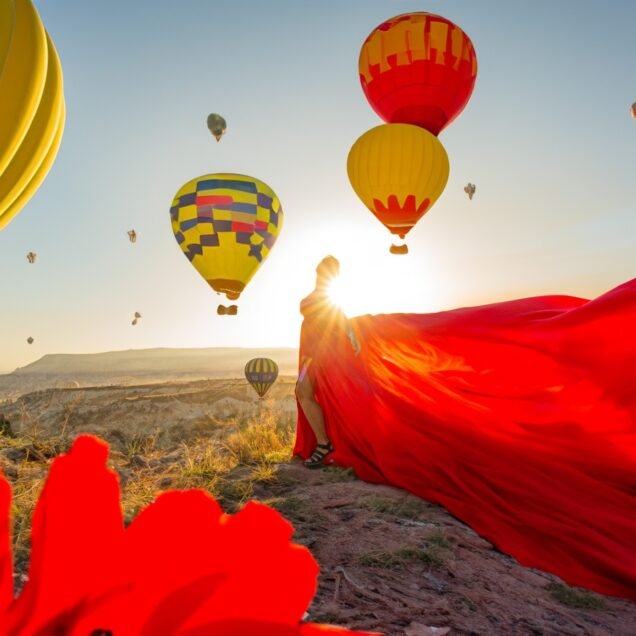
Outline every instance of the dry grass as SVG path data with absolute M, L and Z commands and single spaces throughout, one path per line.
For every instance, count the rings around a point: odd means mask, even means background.
M 362 503 L 366 509 L 375 512 L 390 514 L 402 518 L 413 519 L 417 519 L 426 508 L 426 504 L 411 497 L 395 499 L 386 497 L 376 496 L 366 498 Z
M 291 458 L 295 421 L 270 411 L 264 411 L 255 417 L 208 422 L 194 433 L 191 440 L 166 448 L 166 441 L 157 433 L 144 436 L 112 431 L 116 447 L 111 450 L 109 466 L 118 473 L 122 490 L 122 507 L 127 524 L 165 488 L 187 489 L 204 488 L 216 497 L 227 511 L 234 512 L 254 496 L 254 485 L 275 482 L 277 478 L 277 463 Z M 0 449 L 13 449 L 13 459 L 1 458 L 13 483 L 13 540 L 17 571 L 24 572 L 28 561 L 31 516 L 52 460 L 57 455 L 68 450 L 73 438 L 66 424 L 72 417 L 72 408 L 63 414 L 65 424 L 56 435 L 47 435 L 27 413 L 22 414 L 22 421 L 28 423 L 19 436 L 0 435 Z
M 431 567 L 440 568 L 446 563 L 445 555 L 433 546 L 425 548 L 406 547 L 393 551 L 374 551 L 358 556 L 357 562 L 368 567 L 399 570 L 403 570 L 413 563 L 422 563 Z
M 561 583 L 554 582 L 549 584 L 546 588 L 550 595 L 560 603 L 566 606 L 579 609 L 586 609 L 601 610 L 607 608 L 607 604 L 603 598 L 593 593 L 582 590 L 578 590 Z
M 237 464 L 249 465 L 271 463 L 277 463 L 290 460 L 295 428 L 295 423 L 292 417 L 283 418 L 271 411 L 264 411 L 258 419 L 249 418 L 239 421 L 235 431 L 227 436 L 225 440 L 225 447 Z

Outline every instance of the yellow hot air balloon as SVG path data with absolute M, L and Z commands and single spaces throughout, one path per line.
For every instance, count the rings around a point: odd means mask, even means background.
M 350 181 L 357 195 L 371 212 L 394 234 L 404 238 L 422 216 L 430 210 L 445 188 L 449 175 L 449 163 L 447 153 L 438 138 L 421 127 L 406 124 L 384 124 L 367 131 L 355 142 L 348 156 L 347 168 Z M 406 246 L 394 247 L 390 250 L 394 253 L 407 253 Z
M 256 358 L 247 362 L 245 369 L 245 377 L 257 393 L 261 400 L 273 385 L 278 377 L 279 369 L 275 361 L 268 358 Z
M 271 188 L 260 180 L 247 176 L 235 174 L 212 174 L 199 177 L 188 182 L 177 192 L 170 211 L 174 235 L 181 248 L 194 267 L 215 291 L 225 294 L 229 300 L 236 300 L 252 278 L 275 244 L 282 227 L 283 213 L 279 199 Z M 236 309 L 223 308 L 219 315 L 236 315 Z
M 45 178 L 57 154 L 64 129 L 65 111 L 61 65 L 55 49 L 31 0 L 0 0 L 0 229 L 6 226 L 28 201 Z

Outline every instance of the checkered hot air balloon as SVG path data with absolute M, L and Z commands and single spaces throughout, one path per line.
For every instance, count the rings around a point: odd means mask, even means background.
M 271 188 L 262 181 L 248 176 L 224 173 L 204 175 L 188 182 L 177 192 L 170 210 L 173 231 L 176 239 L 185 255 L 200 274 L 215 291 L 226 296 L 230 300 L 237 300 L 272 249 L 282 228 L 283 212 L 279 199 Z M 218 311 L 222 315 L 235 315 L 237 311 Z
M 246 363 L 245 370 L 245 377 L 257 393 L 261 399 L 265 396 L 278 377 L 279 370 L 275 361 L 267 358 L 255 358 Z

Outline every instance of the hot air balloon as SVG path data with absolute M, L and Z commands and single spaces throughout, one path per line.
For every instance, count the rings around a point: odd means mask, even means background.
M 31 0 L 0 0 L 0 189 L 0 231 L 23 208 L 44 180 L 56 157 L 63 133 L 65 117 L 62 71 L 56 51 Z
M 226 132 L 227 128 L 227 124 L 225 120 L 220 114 L 213 113 L 208 115 L 207 122 L 207 126 L 212 135 L 214 136 L 218 143 Z
M 464 191 L 468 196 L 470 201 L 473 197 L 476 191 L 476 187 L 473 183 L 469 183 L 464 187 Z
M 263 398 L 277 379 L 279 371 L 277 364 L 273 360 L 266 358 L 256 358 L 249 361 L 245 367 L 245 377 L 261 399 Z
M 195 268 L 215 291 L 226 295 L 229 300 L 237 300 L 273 247 L 282 228 L 283 212 L 278 198 L 271 188 L 262 181 L 248 176 L 233 174 L 209 174 L 189 181 L 176 193 L 170 212 L 174 235 L 182 250 Z
M 27 342 L 29 345 L 33 344 L 34 340 L 34 338 L 30 337 L 27 338 Z
M 632 104 L 630 111 L 633 118 L 636 119 L 636 102 Z
M 136 243 L 137 239 L 137 234 L 135 230 L 133 229 L 127 232 L 129 240 L 132 243 Z
M 135 312 L 134 314 L 134 318 L 132 322 L 133 327 L 134 326 L 138 324 L 138 320 L 142 318 L 141 314 L 139 312 Z
M 31 264 L 35 263 L 35 262 L 37 258 L 37 254 L 33 252 L 29 252 L 26 256 L 28 262 Z
M 462 112 L 472 93 L 477 73 L 477 59 L 472 43 L 466 34 L 457 26 L 443 17 L 425 12 L 417 12 L 397 16 L 378 26 L 368 37 L 362 47 L 359 60 L 359 73 L 363 90 L 371 106 L 385 122 L 413 124 L 424 128 L 436 136 Z
M 445 149 L 436 137 L 422 128 L 405 124 L 385 124 L 367 131 L 355 142 L 348 156 L 347 168 L 350 181 L 355 192 L 365 205 L 391 232 L 403 239 L 423 215 L 430 210 L 445 188 L 449 174 L 449 162 Z M 408 253 L 406 246 L 393 246 L 392 253 Z

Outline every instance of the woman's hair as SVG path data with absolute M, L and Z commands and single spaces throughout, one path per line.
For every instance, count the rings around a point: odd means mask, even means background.
M 340 270 L 340 264 L 338 260 L 334 257 L 329 255 L 321 260 L 316 269 L 316 272 L 319 278 L 332 278 L 338 275 Z

